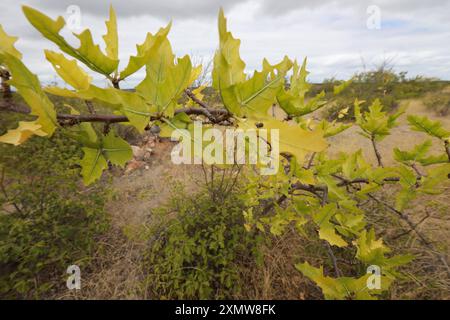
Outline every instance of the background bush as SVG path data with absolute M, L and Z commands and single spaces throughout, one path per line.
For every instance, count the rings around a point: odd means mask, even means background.
M 154 290 L 153 294 L 162 299 L 218 299 L 231 298 L 240 291 L 242 284 L 240 276 L 240 269 L 246 264 L 254 264 L 260 259 L 259 246 L 260 238 L 255 232 L 247 232 L 244 227 L 243 211 L 244 207 L 236 191 L 221 195 L 220 201 L 212 196 L 213 192 L 202 192 L 192 197 L 187 197 L 181 193 L 173 198 L 170 205 L 160 209 L 158 213 L 166 223 L 158 226 L 156 231 L 152 232 L 151 247 L 146 257 L 145 270 L 148 275 L 148 286 Z
M 65 286 L 67 276 L 66 272 L 68 265 L 77 264 L 82 269 L 89 264 L 90 257 L 96 247 L 96 237 L 107 230 L 108 221 L 103 210 L 106 191 L 96 187 L 85 190 L 79 182 L 79 170 L 75 164 L 82 150 L 59 134 L 50 139 L 37 137 L 18 147 L 0 144 L 0 174 L 1 181 L 0 204 L 0 298 L 35 298 L 44 297 L 53 291 Z
M 425 104 L 429 110 L 430 110 L 441 116 L 445 116 L 449 114 L 450 112 L 450 92 L 441 92 L 437 93 L 434 93 L 430 94 L 425 97 Z
M 339 112 L 343 109 L 348 107 L 348 113 L 338 120 L 349 120 L 353 119 L 354 115 L 353 105 L 355 98 L 366 102 L 362 107 L 363 112 L 367 110 L 368 106 L 372 104 L 375 99 L 379 99 L 386 111 L 394 111 L 399 105 L 401 99 L 409 99 L 421 97 L 427 93 L 440 91 L 445 87 L 449 85 L 448 81 L 442 81 L 435 79 L 431 79 L 418 76 L 414 78 L 407 78 L 405 72 L 396 72 L 389 68 L 380 65 L 376 70 L 357 73 L 352 77 L 353 81 L 346 89 L 335 98 L 331 106 L 326 108 L 324 116 L 329 120 L 333 120 L 338 119 Z M 313 96 L 324 90 L 327 94 L 328 98 L 331 99 L 334 86 L 343 82 L 333 79 L 327 79 L 321 84 L 314 85 L 309 95 Z

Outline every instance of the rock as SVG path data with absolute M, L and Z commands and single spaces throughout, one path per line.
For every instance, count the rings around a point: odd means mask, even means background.
M 125 170 L 126 175 L 127 174 L 130 173 L 134 171 L 142 168 L 145 167 L 146 163 L 144 161 L 132 160 L 130 162 L 129 161 Z
M 134 159 L 138 161 L 149 160 L 152 152 L 152 149 L 148 148 L 142 148 L 135 146 L 131 146 L 133 154 Z

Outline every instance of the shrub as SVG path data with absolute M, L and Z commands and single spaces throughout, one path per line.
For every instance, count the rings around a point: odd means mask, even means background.
M 210 192 L 202 192 L 192 197 L 178 195 L 174 198 L 169 206 L 160 209 L 158 214 L 164 217 L 163 221 L 167 221 L 170 215 L 174 216 L 168 223 L 158 226 L 155 239 L 146 257 L 145 269 L 148 274 L 148 281 L 155 290 L 154 294 L 161 298 L 192 299 L 216 299 L 231 298 L 239 292 L 242 285 L 240 277 L 240 267 L 247 263 L 252 264 L 259 260 L 259 236 L 253 232 L 247 232 L 244 227 L 243 203 L 238 197 L 236 192 L 231 192 L 223 196 L 220 201 L 214 201 Z
M 96 246 L 96 236 L 104 232 L 108 225 L 103 209 L 106 192 L 94 187 L 87 192 L 79 185 L 79 169 L 74 166 L 80 151 L 76 145 L 68 144 L 66 139 L 59 134 L 50 139 L 34 138 L 27 144 L 17 147 L 0 145 L 0 166 L 1 182 L 0 203 L 0 296 L 4 298 L 39 298 L 50 294 L 65 284 L 67 267 L 75 263 L 83 269 L 89 262 L 89 258 Z
M 441 116 L 445 116 L 449 114 L 450 108 L 450 93 L 446 92 L 442 92 L 442 93 L 431 94 L 427 96 L 425 100 L 425 104 L 427 107 L 429 109 L 437 114 Z
M 401 99 L 410 99 L 420 97 L 427 93 L 440 90 L 447 86 L 448 82 L 434 79 L 424 78 L 419 76 L 414 78 L 406 78 L 406 72 L 397 73 L 390 69 L 380 67 L 375 70 L 357 73 L 352 77 L 353 81 L 333 102 L 325 111 L 324 116 L 329 120 L 350 120 L 354 118 L 353 102 L 355 98 L 366 102 L 362 107 L 362 111 L 367 111 L 367 108 L 378 98 L 387 112 L 394 111 L 398 108 Z M 323 90 L 327 91 L 330 98 L 334 85 L 338 85 L 343 82 L 333 79 L 327 79 L 323 84 L 315 85 L 310 94 L 315 94 Z M 343 116 L 339 117 L 341 109 L 348 108 L 348 112 Z

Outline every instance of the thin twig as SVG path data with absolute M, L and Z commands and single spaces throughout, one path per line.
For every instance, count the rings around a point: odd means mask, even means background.
M 416 228 L 417 226 L 411 221 L 407 215 L 391 206 L 391 205 L 379 199 L 378 199 L 369 193 L 367 195 L 376 202 L 383 205 L 392 212 L 396 213 L 400 218 L 406 222 L 409 226 L 416 234 L 424 245 L 433 252 L 437 254 L 440 260 L 446 268 L 449 275 L 450 275 L 450 268 L 447 261 L 446 257 L 436 250 L 430 240 Z
M 384 167 L 383 163 L 382 162 L 382 158 L 380 153 L 378 149 L 376 143 L 374 134 L 373 136 L 372 134 L 371 139 L 372 144 L 377 160 L 378 164 L 380 167 Z
M 324 241 L 326 247 L 329 255 L 334 267 L 336 276 L 338 278 L 342 276 L 342 274 L 338 266 L 336 256 L 335 256 L 331 246 L 328 241 Z

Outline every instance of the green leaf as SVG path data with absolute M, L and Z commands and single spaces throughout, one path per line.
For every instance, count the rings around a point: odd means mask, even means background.
M 322 99 L 326 96 L 324 90 L 306 102 L 306 93 L 310 90 L 311 86 L 306 80 L 309 73 L 306 69 L 307 58 L 305 58 L 301 67 L 299 67 L 297 61 L 294 62 L 293 68 L 293 74 L 290 81 L 290 86 L 288 90 L 284 89 L 278 92 L 277 99 L 278 103 L 283 110 L 289 115 L 296 117 L 302 116 L 313 112 L 324 106 L 327 102 Z
M 25 101 L 30 107 L 32 115 L 38 116 L 36 123 L 42 127 L 39 129 L 51 136 L 55 130 L 58 124 L 56 120 L 56 112 L 53 105 L 41 88 L 41 85 L 36 75 L 34 75 L 17 57 L 5 52 L 0 54 L 0 58 L 5 64 L 11 74 L 11 79 L 9 83 L 16 88 Z
M 366 264 L 371 265 L 376 265 L 383 266 L 385 258 L 384 254 L 390 252 L 390 249 L 384 246 L 382 239 L 376 240 L 375 235 L 374 229 L 371 229 L 368 233 L 365 229 L 354 243 L 357 249 L 356 258 Z
M 82 166 L 81 172 L 83 179 L 85 185 L 88 185 L 94 182 L 101 177 L 102 173 L 107 167 L 107 162 L 105 158 L 102 153 L 102 149 L 94 149 L 86 147 L 83 147 L 84 156 L 80 162 L 81 168 Z
M 356 152 L 352 154 L 348 155 L 344 155 L 345 159 L 342 165 L 342 172 L 345 177 L 351 180 L 358 178 L 362 178 L 366 177 L 368 173 L 371 169 L 371 166 L 364 160 L 361 149 Z
M 131 148 L 127 142 L 121 138 L 116 136 L 111 131 L 107 136 L 103 138 L 101 142 L 97 147 L 98 148 L 86 147 L 82 148 L 84 152 L 84 156 L 80 162 L 82 169 L 81 171 L 84 183 L 88 185 L 94 182 L 101 177 L 102 173 L 107 167 L 107 160 L 116 165 L 123 167 L 126 163 L 128 161 L 132 159 L 132 152 Z
M 332 217 L 336 214 L 337 209 L 335 204 L 328 204 L 322 208 L 317 212 L 313 214 L 313 218 L 314 222 L 318 225 L 319 229 L 319 238 L 325 240 L 332 245 L 335 245 L 339 247 L 344 247 L 348 245 L 342 237 L 337 234 L 335 230 L 335 225 L 330 221 Z
M 107 32 L 103 37 L 106 47 L 106 53 L 109 58 L 113 60 L 118 60 L 118 40 L 117 21 L 116 14 L 114 9 L 112 5 L 110 5 L 110 16 L 108 21 L 106 21 Z
M 402 151 L 398 148 L 394 148 L 394 157 L 397 161 L 405 163 L 420 161 L 420 159 L 425 157 L 430 148 L 431 148 L 432 144 L 431 140 L 426 140 L 426 141 L 422 143 L 415 146 L 412 150 L 408 152 L 406 151 Z
M 354 278 L 346 277 L 334 278 L 323 275 L 323 267 L 315 268 L 306 262 L 302 264 L 296 264 L 295 267 L 307 277 L 316 283 L 321 289 L 324 295 L 325 299 L 341 300 L 346 299 L 354 299 L 361 300 L 376 299 L 376 296 L 387 290 L 391 282 L 390 280 L 383 277 L 381 283 L 383 287 L 379 290 L 370 290 L 367 286 L 367 280 L 370 275 L 365 275 L 359 278 Z
M 408 187 L 404 187 L 396 194 L 395 201 L 395 209 L 399 211 L 401 211 L 406 208 L 409 203 L 417 196 L 417 192 L 415 188 Z
M 103 153 L 108 160 L 113 164 L 123 167 L 125 166 L 126 162 L 132 159 L 132 151 L 130 145 L 126 141 L 121 138 L 116 136 L 111 132 L 103 139 Z
M 132 74 L 136 72 L 144 66 L 148 64 L 150 59 L 156 54 L 161 47 L 165 48 L 166 51 L 168 46 L 170 49 L 170 45 L 167 38 L 167 36 L 171 27 L 171 22 L 165 28 L 161 28 L 155 35 L 148 33 L 146 38 L 143 44 L 137 46 L 137 56 L 131 56 L 127 65 L 124 70 L 120 71 L 120 79 L 124 79 Z M 173 59 L 173 55 L 171 51 L 165 58 L 168 60 Z
M 36 121 L 26 122 L 21 121 L 16 129 L 8 130 L 8 132 L 0 137 L 0 142 L 5 143 L 11 144 L 17 146 L 23 143 L 29 138 L 34 135 L 41 136 L 45 136 L 48 134 L 41 130 L 41 125 L 36 123 Z
M 23 6 L 23 12 L 28 20 L 44 37 L 53 42 L 64 52 L 84 63 L 88 67 L 94 71 L 108 76 L 117 69 L 119 62 L 117 59 L 112 59 L 102 53 L 99 46 L 94 44 L 91 33 L 88 29 L 79 34 L 74 34 L 80 41 L 80 48 L 74 48 L 59 34 L 65 24 L 64 19 L 60 16 L 55 20 L 36 10 L 27 6 Z
M 244 72 L 245 68 L 245 62 L 241 59 L 239 54 L 240 40 L 233 38 L 232 34 L 227 29 L 227 21 L 221 8 L 219 14 L 218 24 L 219 30 L 219 37 L 220 43 L 219 48 L 216 52 L 214 58 L 214 65 L 212 75 L 214 88 L 220 91 L 235 84 L 245 81 L 246 77 Z
M 403 165 L 401 165 L 395 168 L 395 170 L 396 176 L 397 174 L 400 178 L 399 182 L 402 186 L 407 187 L 414 187 L 417 181 L 417 178 L 415 174 L 412 170 L 407 167 Z
M 371 229 L 368 233 L 365 229 L 354 243 L 357 249 L 356 258 L 361 261 L 368 265 L 376 265 L 382 268 L 382 272 L 390 276 L 396 273 L 395 272 L 394 268 L 408 263 L 415 257 L 411 255 L 397 256 L 389 258 L 386 257 L 385 254 L 390 252 L 390 249 L 384 245 L 382 239 L 376 240 L 375 233 L 374 229 Z
M 189 82 L 191 78 L 192 66 L 189 56 L 178 59 L 176 66 L 173 61 L 166 59 L 167 55 L 171 51 L 170 46 L 155 52 L 151 55 L 147 69 L 147 74 L 145 78 L 136 88 L 136 92 L 144 98 L 146 102 L 155 107 L 157 112 L 168 117 L 173 117 L 175 109 L 178 104 L 178 101 L 185 89 L 189 86 Z
M 419 186 L 418 191 L 429 194 L 441 194 L 444 190 L 438 187 L 442 186 L 447 181 L 446 177 L 450 175 L 450 163 L 445 163 L 428 169 L 426 176 L 422 178 L 420 188 Z
M 365 112 L 362 116 L 360 109 L 361 102 L 356 99 L 354 105 L 354 111 L 356 122 L 364 132 L 363 136 L 369 137 L 374 136 L 378 141 L 390 134 L 390 129 L 397 125 L 396 119 L 405 112 L 402 108 L 396 113 L 392 115 L 388 116 L 386 112 L 382 111 L 383 107 L 379 99 L 374 100 L 370 107 L 368 112 Z
M 70 132 L 65 133 L 72 138 L 80 142 L 82 145 L 93 148 L 97 148 L 98 144 L 98 137 L 91 123 L 87 122 L 83 122 L 66 129 Z M 79 115 L 80 113 L 76 109 L 69 105 L 65 105 L 70 108 L 70 113 L 74 115 Z
M 91 78 L 85 71 L 80 68 L 75 60 L 69 60 L 65 58 L 63 54 L 60 54 L 49 50 L 45 50 L 45 54 L 46 58 L 53 66 L 55 70 L 62 79 L 76 90 L 85 90 L 89 88 L 91 82 Z
M 270 107 L 274 104 L 276 96 L 283 84 L 284 80 L 284 75 L 280 74 L 268 79 L 268 71 L 259 72 L 255 71 L 253 77 L 243 82 L 232 85 L 226 88 L 222 87 L 221 94 L 224 105 L 230 112 L 238 116 L 249 115 L 266 115 Z
M 296 60 L 294 63 L 293 72 L 290 83 L 291 84 L 290 88 L 290 92 L 295 96 L 305 97 L 306 93 L 310 90 L 311 86 L 312 85 L 307 82 L 307 77 L 309 73 L 306 69 L 307 62 L 307 58 L 304 58 L 303 62 L 301 67 L 300 68 Z
M 16 49 L 14 45 L 16 42 L 18 38 L 17 37 L 9 36 L 4 30 L 1 24 L 0 25 L 0 52 L 8 53 L 9 54 L 20 60 L 21 58 L 22 60 L 22 54 Z
M 263 60 L 263 70 L 268 71 L 270 75 L 273 79 L 278 73 L 285 74 L 293 67 L 293 62 L 286 56 L 285 56 L 282 61 L 277 64 L 273 65 L 271 65 L 265 57 Z
M 352 127 L 352 124 L 342 124 L 336 125 L 336 119 L 332 122 L 328 122 L 328 121 L 324 119 L 318 125 L 319 128 L 324 132 L 324 136 L 325 138 L 334 136 L 346 130 L 351 127 Z
M 326 141 L 323 137 L 323 133 L 321 130 L 309 131 L 301 128 L 296 124 L 290 124 L 286 122 L 280 121 L 267 117 L 240 119 L 238 124 L 240 129 L 255 129 L 257 128 L 256 124 L 262 123 L 262 129 L 266 129 L 270 144 L 271 131 L 272 130 L 278 130 L 279 136 L 278 144 L 280 153 L 286 153 L 294 156 L 299 164 L 303 163 L 305 155 L 309 152 L 320 152 L 326 149 L 328 145 Z
M 347 81 L 343 81 L 341 84 L 333 86 L 333 94 L 336 95 L 340 94 L 343 91 L 353 82 L 353 79 L 351 79 Z
M 169 123 L 165 122 L 160 125 L 161 132 L 160 130 L 159 136 L 164 137 L 170 138 L 172 134 L 173 131 L 177 129 L 188 129 L 189 125 L 193 122 L 192 121 L 187 114 L 183 113 L 179 113 L 174 116 L 174 117 L 170 119 Z
M 145 102 L 137 93 L 133 92 L 127 92 L 115 89 L 114 88 L 114 92 L 119 102 L 121 112 L 126 115 L 132 125 L 140 132 L 144 132 L 145 128 L 148 124 L 150 120 L 152 113 L 149 106 Z
M 435 164 L 447 163 L 448 161 L 448 156 L 445 154 L 441 154 L 441 155 L 425 157 L 418 160 L 419 163 L 424 166 L 427 166 Z
M 444 129 L 440 121 L 432 121 L 425 116 L 422 117 L 413 115 L 408 115 L 407 119 L 412 129 L 413 130 L 422 132 L 426 133 L 431 136 L 435 137 L 442 140 L 446 139 L 450 137 L 450 131 Z

